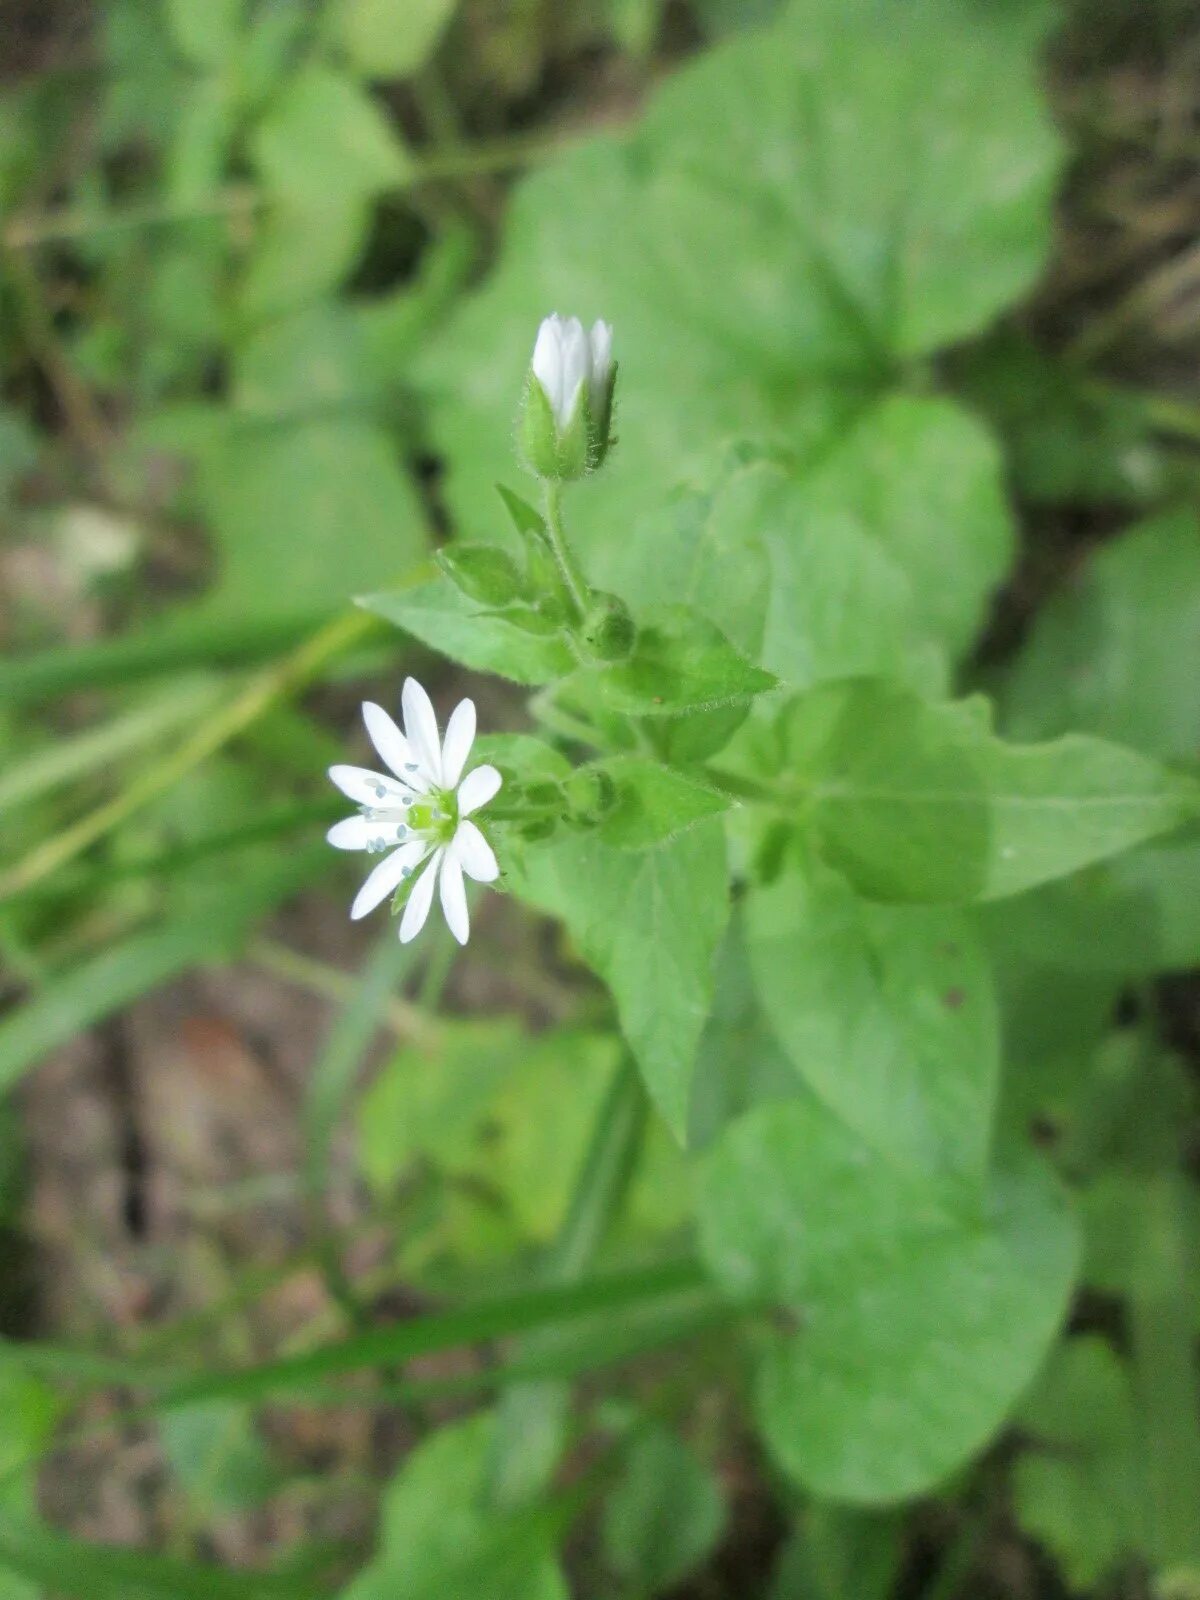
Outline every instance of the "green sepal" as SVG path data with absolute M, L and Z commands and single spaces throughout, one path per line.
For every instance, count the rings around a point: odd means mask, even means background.
M 557 427 L 551 404 L 540 382 L 531 372 L 526 385 L 519 426 L 519 443 L 522 456 L 535 474 L 544 479 L 557 479 L 562 476 L 559 463 L 559 443 Z
M 592 765 L 576 769 L 562 786 L 571 822 L 589 824 L 597 822 L 616 803 L 617 787 L 611 775 L 600 766 Z
M 544 543 L 547 537 L 545 521 L 537 509 L 502 483 L 496 482 L 495 487 L 516 531 L 527 546 L 532 542 Z
M 486 544 L 457 542 L 436 552 L 435 558 L 444 573 L 469 598 L 491 607 L 505 607 L 522 596 L 524 589 L 523 579 L 514 561 L 502 550 Z
M 592 426 L 589 414 L 587 386 L 584 382 L 580 387 L 576 402 L 567 424 L 558 434 L 558 477 L 565 481 L 577 479 L 588 471 L 591 463 L 591 448 Z
M 608 662 L 624 660 L 631 655 L 637 636 L 636 626 L 624 601 L 614 594 L 594 590 L 580 630 L 581 636 L 591 655 L 600 660 Z
M 597 414 L 592 415 L 589 407 L 589 450 L 590 466 L 593 471 L 602 465 L 615 441 L 610 435 L 614 392 L 618 367 L 615 361 L 610 368 L 608 380 L 600 397 L 600 404 Z
M 514 527 L 521 539 L 526 553 L 527 573 L 525 589 L 528 594 L 540 596 L 539 606 L 544 615 L 558 626 L 565 625 L 571 614 L 571 609 L 563 590 L 561 576 L 554 560 L 544 519 L 534 506 L 498 482 L 496 487 Z

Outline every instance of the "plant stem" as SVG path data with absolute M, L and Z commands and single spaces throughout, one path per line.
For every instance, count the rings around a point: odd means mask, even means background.
M 561 483 L 547 479 L 544 484 L 544 499 L 545 521 L 550 547 L 560 574 L 577 616 L 581 622 L 588 608 L 588 587 L 576 563 L 568 543 L 563 525 L 561 503 Z

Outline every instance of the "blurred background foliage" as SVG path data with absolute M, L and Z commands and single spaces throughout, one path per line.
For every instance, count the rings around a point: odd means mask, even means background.
M 512 419 L 537 316 L 552 309 L 612 317 L 624 370 L 620 471 L 580 517 L 600 581 L 653 585 L 618 536 L 653 484 L 704 486 L 704 465 L 727 435 L 781 438 L 812 467 L 792 516 L 861 535 L 939 526 L 924 584 L 893 643 L 914 682 L 989 689 L 1013 737 L 1092 731 L 1184 765 L 1200 753 L 1200 391 L 1200 15 L 1184 0 L 996 6 L 983 33 L 969 8 L 847 6 L 820 113 L 840 132 L 817 171 L 770 133 L 795 113 L 785 71 L 748 93 L 737 53 L 782 8 L 767 0 L 8 0 L 0 15 L 0 934 L 6 1014 L 0 1022 L 0 1195 L 5 1333 L 40 1340 L 44 1362 L 0 1360 L 0 1595 L 547 1596 L 595 1594 L 829 1600 L 1198 1593 L 1196 1081 L 1200 1041 L 1200 840 L 1183 837 L 983 912 L 1014 1068 L 1004 1080 L 1003 1126 L 1033 1126 L 1080 1188 L 1087 1257 L 1071 1330 L 999 1444 L 939 1495 L 898 1511 L 847 1511 L 780 1482 L 745 1435 L 738 1368 L 701 1287 L 667 1277 L 652 1311 L 585 1306 L 569 1336 L 541 1333 L 521 1294 L 569 1297 L 599 1224 L 572 1209 L 579 1169 L 605 1170 L 591 1131 L 633 1117 L 607 1001 L 552 930 L 498 901 L 463 959 L 435 940 L 415 955 L 345 924 L 323 767 L 341 755 L 365 684 L 383 699 L 411 667 L 449 698 L 465 679 L 429 663 L 415 611 L 404 648 L 350 598 L 405 581 L 447 533 L 490 538 L 493 480 L 511 477 Z M 310 1392 L 166 1386 L 155 1418 L 120 1403 L 162 1370 L 289 1360 L 344 1335 L 397 1327 L 484 1281 L 511 1288 L 510 1315 L 391 1343 L 368 1384 L 319 1396 L 337 1363 L 302 1373 Z M 654 1120 L 604 1258 L 646 1272 L 691 1216 L 684 1158 Z M 921 103 L 920 293 L 862 245 Z M 620 1383 L 588 1378 L 589 1416 L 620 1464 L 578 1447 L 567 1487 L 543 1493 L 569 1422 L 567 1378 L 624 1354 Z M 772 1051 L 746 1039 L 745 975 L 728 970 L 701 1054 L 744 1049 L 769 1093 Z M 497 1411 L 464 1419 L 460 1393 L 486 1385 L 471 1341 L 499 1337 L 518 1375 Z M 693 1134 L 750 1090 L 701 1072 Z M 518 724 L 519 697 L 471 677 L 487 728 Z M 849 632 L 810 674 L 861 669 L 879 642 Z M 832 265 L 807 250 L 805 209 L 820 202 L 842 253 Z M 854 137 L 865 60 L 874 77 L 869 141 Z M 685 1363 L 638 1352 L 688 1335 Z

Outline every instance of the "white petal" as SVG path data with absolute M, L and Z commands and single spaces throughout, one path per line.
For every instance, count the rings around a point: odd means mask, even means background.
M 469 918 L 464 884 L 462 867 L 452 852 L 447 851 L 442 863 L 440 881 L 440 900 L 445 918 L 452 934 L 460 945 L 466 945 L 469 935 Z
M 475 769 L 464 778 L 457 791 L 457 803 L 460 817 L 465 817 L 490 801 L 500 789 L 502 782 L 501 773 L 493 766 L 486 764 Z
M 562 375 L 561 402 L 557 412 L 557 419 L 560 426 L 566 426 L 575 408 L 581 387 L 586 383 L 590 370 L 590 349 L 587 337 L 578 318 L 573 317 L 566 323 L 563 334 Z
M 450 854 L 457 858 L 467 875 L 478 882 L 492 882 L 499 876 L 499 868 L 494 852 L 479 828 L 470 820 L 464 819 L 459 824 L 450 847 Z
M 470 752 L 476 730 L 476 711 L 473 701 L 468 698 L 460 702 L 449 719 L 442 748 L 442 779 L 445 787 L 452 788 L 457 785 Z
M 402 916 L 399 932 L 400 941 L 406 944 L 412 941 L 420 932 L 426 922 L 432 901 L 435 882 L 443 853 L 440 849 L 434 855 L 428 866 L 413 887 Z
M 390 715 L 377 704 L 367 702 L 362 705 L 363 718 L 371 741 L 381 759 L 403 782 L 408 783 L 415 774 L 407 770 L 413 759 L 408 742 Z
M 562 321 L 556 313 L 543 320 L 539 327 L 531 362 L 533 373 L 540 384 L 553 411 L 557 415 L 562 399 Z
M 612 353 L 613 331 L 612 326 L 599 318 L 593 325 L 590 333 L 591 383 L 593 393 L 600 391 L 606 384 L 612 363 Z
M 361 815 L 356 815 L 338 822 L 329 829 L 326 836 L 327 842 L 336 848 L 344 850 L 364 850 L 370 848 L 375 841 L 386 837 L 389 830 L 385 825 Z
M 358 920 L 372 911 L 391 894 L 422 860 L 428 847 L 423 840 L 414 840 L 393 851 L 376 865 L 361 887 L 352 905 L 350 915 L 352 920 Z
M 410 676 L 404 683 L 402 699 L 405 733 L 411 747 L 412 757 L 424 771 L 428 779 L 436 786 L 442 786 L 440 746 L 436 717 L 432 704 L 424 688 Z
M 377 806 L 393 796 L 398 803 L 404 792 L 392 777 L 384 776 L 362 768 L 348 765 L 336 765 L 327 770 L 331 781 L 351 800 L 358 804 Z

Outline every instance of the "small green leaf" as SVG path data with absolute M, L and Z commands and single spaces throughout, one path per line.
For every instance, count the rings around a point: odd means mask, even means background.
M 510 556 L 495 546 L 458 541 L 438 551 L 435 558 L 445 574 L 469 599 L 486 606 L 503 607 L 519 597 L 524 589 L 521 574 Z
M 501 483 L 494 485 L 518 533 L 524 540 L 531 536 L 539 539 L 545 539 L 547 535 L 543 517 L 533 506 Z
M 1077 729 L 1127 743 L 1166 760 L 1195 760 L 1200 750 L 1200 527 L 1190 508 L 1146 521 L 1097 552 L 1084 570 L 1038 614 L 1028 642 L 1006 684 L 1001 703 L 1006 729 L 1019 738 L 1048 738 Z
M 1200 784 L 1128 749 L 1084 736 L 1070 736 L 1042 745 L 1009 745 L 992 735 L 976 704 L 931 705 L 898 688 L 865 682 L 816 692 L 799 703 L 790 733 L 822 849 L 862 893 L 884 899 L 955 903 L 1001 898 L 1075 871 L 1200 816 Z
M 358 601 L 364 608 L 380 616 L 446 656 L 476 670 L 491 672 L 523 684 L 541 684 L 555 681 L 570 672 L 577 664 L 567 644 L 559 637 L 544 637 L 512 624 L 503 614 L 482 609 L 440 573 L 436 578 L 387 593 L 369 595 Z
M 392 443 L 383 429 L 361 418 L 328 416 L 284 426 L 266 424 L 235 426 L 201 459 L 198 484 L 219 543 L 220 564 L 217 587 L 207 603 L 226 614 L 303 614 L 340 609 L 357 591 L 384 582 L 410 565 L 425 549 L 423 518 L 410 481 L 397 464 Z
M 311 304 L 338 286 L 352 270 L 365 241 L 370 221 L 370 200 L 361 194 L 335 191 L 309 197 L 281 199 L 258 217 L 255 235 L 243 267 L 237 295 L 240 316 L 252 325 Z
M 1044 1171 L 1033 1164 L 998 1177 L 984 1207 L 951 1202 L 946 1186 L 879 1157 L 817 1101 L 807 1098 L 757 1108 L 731 1127 L 704 1162 L 699 1198 L 702 1249 L 717 1279 L 736 1297 L 779 1309 L 782 1323 L 771 1336 L 756 1379 L 756 1412 L 768 1446 L 783 1468 L 814 1494 L 863 1504 L 887 1503 L 936 1485 L 987 1442 L 1034 1374 L 1065 1311 L 1075 1267 L 1076 1234 L 1060 1193 Z
M 334 0 L 325 22 L 331 39 L 342 47 L 353 66 L 369 76 L 380 79 L 407 76 L 419 70 L 432 55 L 458 0 Z
M 775 687 L 777 680 L 742 657 L 715 625 L 685 606 L 661 607 L 643 614 L 632 658 L 596 671 L 595 686 L 599 698 L 609 709 L 632 715 L 668 715 L 740 704 Z
M 603 762 L 600 768 L 615 785 L 615 799 L 605 814 L 598 834 L 606 843 L 620 848 L 643 849 L 680 834 L 705 819 L 723 813 L 734 803 L 730 798 L 662 764 L 641 757 L 627 756 Z
M 609 1567 L 637 1594 L 656 1594 L 679 1583 L 708 1556 L 720 1538 L 726 1515 L 721 1492 L 712 1474 L 681 1439 L 663 1425 L 652 1425 L 637 1433 L 629 1448 L 622 1474 L 606 1501 L 602 1527 L 604 1547 Z
M 1023 1407 L 1018 1422 L 1033 1439 L 1015 1466 L 1014 1489 L 1017 1514 L 1023 1527 L 1054 1554 L 1073 1590 L 1091 1590 L 1120 1559 L 1145 1548 L 1148 1535 L 1140 1442 L 1128 1372 L 1109 1345 L 1100 1337 L 1070 1339 L 1057 1350 Z
M 496 1419 L 489 1413 L 439 1429 L 407 1458 L 385 1497 L 378 1557 L 340 1595 L 345 1600 L 458 1600 L 485 1593 L 489 1600 L 568 1600 L 568 1592 L 553 1550 L 554 1521 L 544 1509 L 507 1515 L 487 1509 L 486 1490 Z
M 166 1457 L 194 1506 L 205 1515 L 247 1509 L 262 1503 L 278 1488 L 280 1476 L 254 1427 L 250 1408 L 235 1402 L 212 1401 L 166 1413 L 159 1424 Z
M 310 64 L 291 78 L 253 135 L 253 155 L 267 188 L 298 205 L 317 206 L 326 195 L 369 197 L 402 181 L 409 169 L 409 158 L 392 127 L 370 96 L 351 79 L 326 66 Z
M 194 67 L 216 69 L 231 58 L 242 37 L 244 0 L 166 0 L 167 20 L 176 46 Z
M 859 899 L 833 874 L 792 874 L 746 896 L 745 913 L 750 964 L 768 1021 L 804 1083 L 871 1147 L 890 1159 L 979 1181 L 986 1163 L 999 1071 L 999 1026 L 989 969 L 973 929 L 962 915 L 948 910 L 874 905 Z

